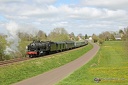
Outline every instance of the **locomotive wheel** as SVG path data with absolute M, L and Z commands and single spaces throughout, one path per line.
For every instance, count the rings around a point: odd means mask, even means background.
M 29 55 L 30 58 L 33 58 L 33 55 Z
M 50 51 L 48 51 L 47 50 L 46 55 L 50 54 Z

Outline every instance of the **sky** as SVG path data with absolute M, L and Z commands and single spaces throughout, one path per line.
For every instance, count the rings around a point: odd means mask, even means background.
M 68 32 L 69 33 L 74 32 L 75 35 L 78 35 L 80 33 L 84 35 L 87 34 L 89 35 L 103 33 L 101 32 L 108 31 L 117 31 L 120 29 L 122 29 L 128 26 L 128 0 L 0 0 L 0 33 L 5 33 L 7 32 L 6 28 L 8 24 L 8 23 L 13 22 L 18 25 L 20 26 L 24 25 L 23 27 L 27 29 L 27 27 L 33 27 L 36 29 L 41 30 L 48 34 L 55 28 L 65 28 Z

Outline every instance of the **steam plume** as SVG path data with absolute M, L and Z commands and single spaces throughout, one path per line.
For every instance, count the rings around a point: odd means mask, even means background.
M 25 24 L 17 24 L 16 22 L 12 21 L 6 24 L 6 29 L 8 33 L 7 34 L 7 38 L 6 39 L 8 46 L 6 46 L 5 53 L 5 54 L 16 53 L 14 52 L 19 52 L 18 49 L 19 44 L 20 40 L 19 36 L 18 38 L 18 33 L 21 32 L 34 35 L 35 33 L 35 36 L 38 31 L 34 26 Z

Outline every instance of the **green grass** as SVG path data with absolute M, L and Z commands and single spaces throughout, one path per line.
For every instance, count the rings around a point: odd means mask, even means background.
M 119 41 L 111 41 L 109 42 L 105 42 L 101 47 L 99 51 L 95 57 L 89 62 L 78 70 L 73 73 L 63 80 L 58 83 L 57 85 L 97 85 L 95 84 L 102 85 L 128 85 L 128 57 L 126 54 L 125 56 L 124 50 L 122 44 L 123 46 L 123 42 Z M 97 84 L 94 80 L 94 78 L 99 78 L 102 80 L 98 83 Z
M 45 72 L 58 67 L 63 65 L 71 61 L 76 59 L 77 58 L 81 56 L 86 52 L 90 50 L 92 47 L 92 46 L 90 43 L 89 45 L 73 50 L 60 53 L 59 54 L 49 55 L 46 57 L 42 57 L 26 61 L 13 64 L 13 65 L 4 66 L 0 67 L 0 85 L 9 85 L 16 82 L 20 81 L 24 79 L 31 78 L 29 77 L 35 76 L 37 75 Z

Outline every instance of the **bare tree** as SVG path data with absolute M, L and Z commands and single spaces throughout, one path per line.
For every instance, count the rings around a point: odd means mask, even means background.
M 128 40 L 128 27 L 126 28 L 124 28 L 124 36 L 127 42 Z
M 56 28 L 54 29 L 52 30 L 54 31 L 50 31 L 52 32 L 48 35 L 48 39 L 54 41 L 60 41 L 69 40 L 69 36 L 67 31 L 63 28 Z
M 76 38 L 73 32 L 70 34 L 69 35 L 70 39 L 73 40 L 77 40 L 74 38 Z
M 39 30 L 37 34 L 37 39 L 42 40 L 46 40 L 47 38 L 46 32 L 45 34 L 42 30 Z
M 125 41 L 124 46 L 126 55 L 128 55 L 128 27 L 126 28 L 124 28 L 124 35 Z
M 78 35 L 78 40 L 83 40 L 84 38 L 82 34 L 80 32 Z
M 106 31 L 104 33 L 103 31 L 100 35 L 99 33 L 99 38 L 105 41 L 111 40 L 115 40 L 114 35 L 114 33 Z

